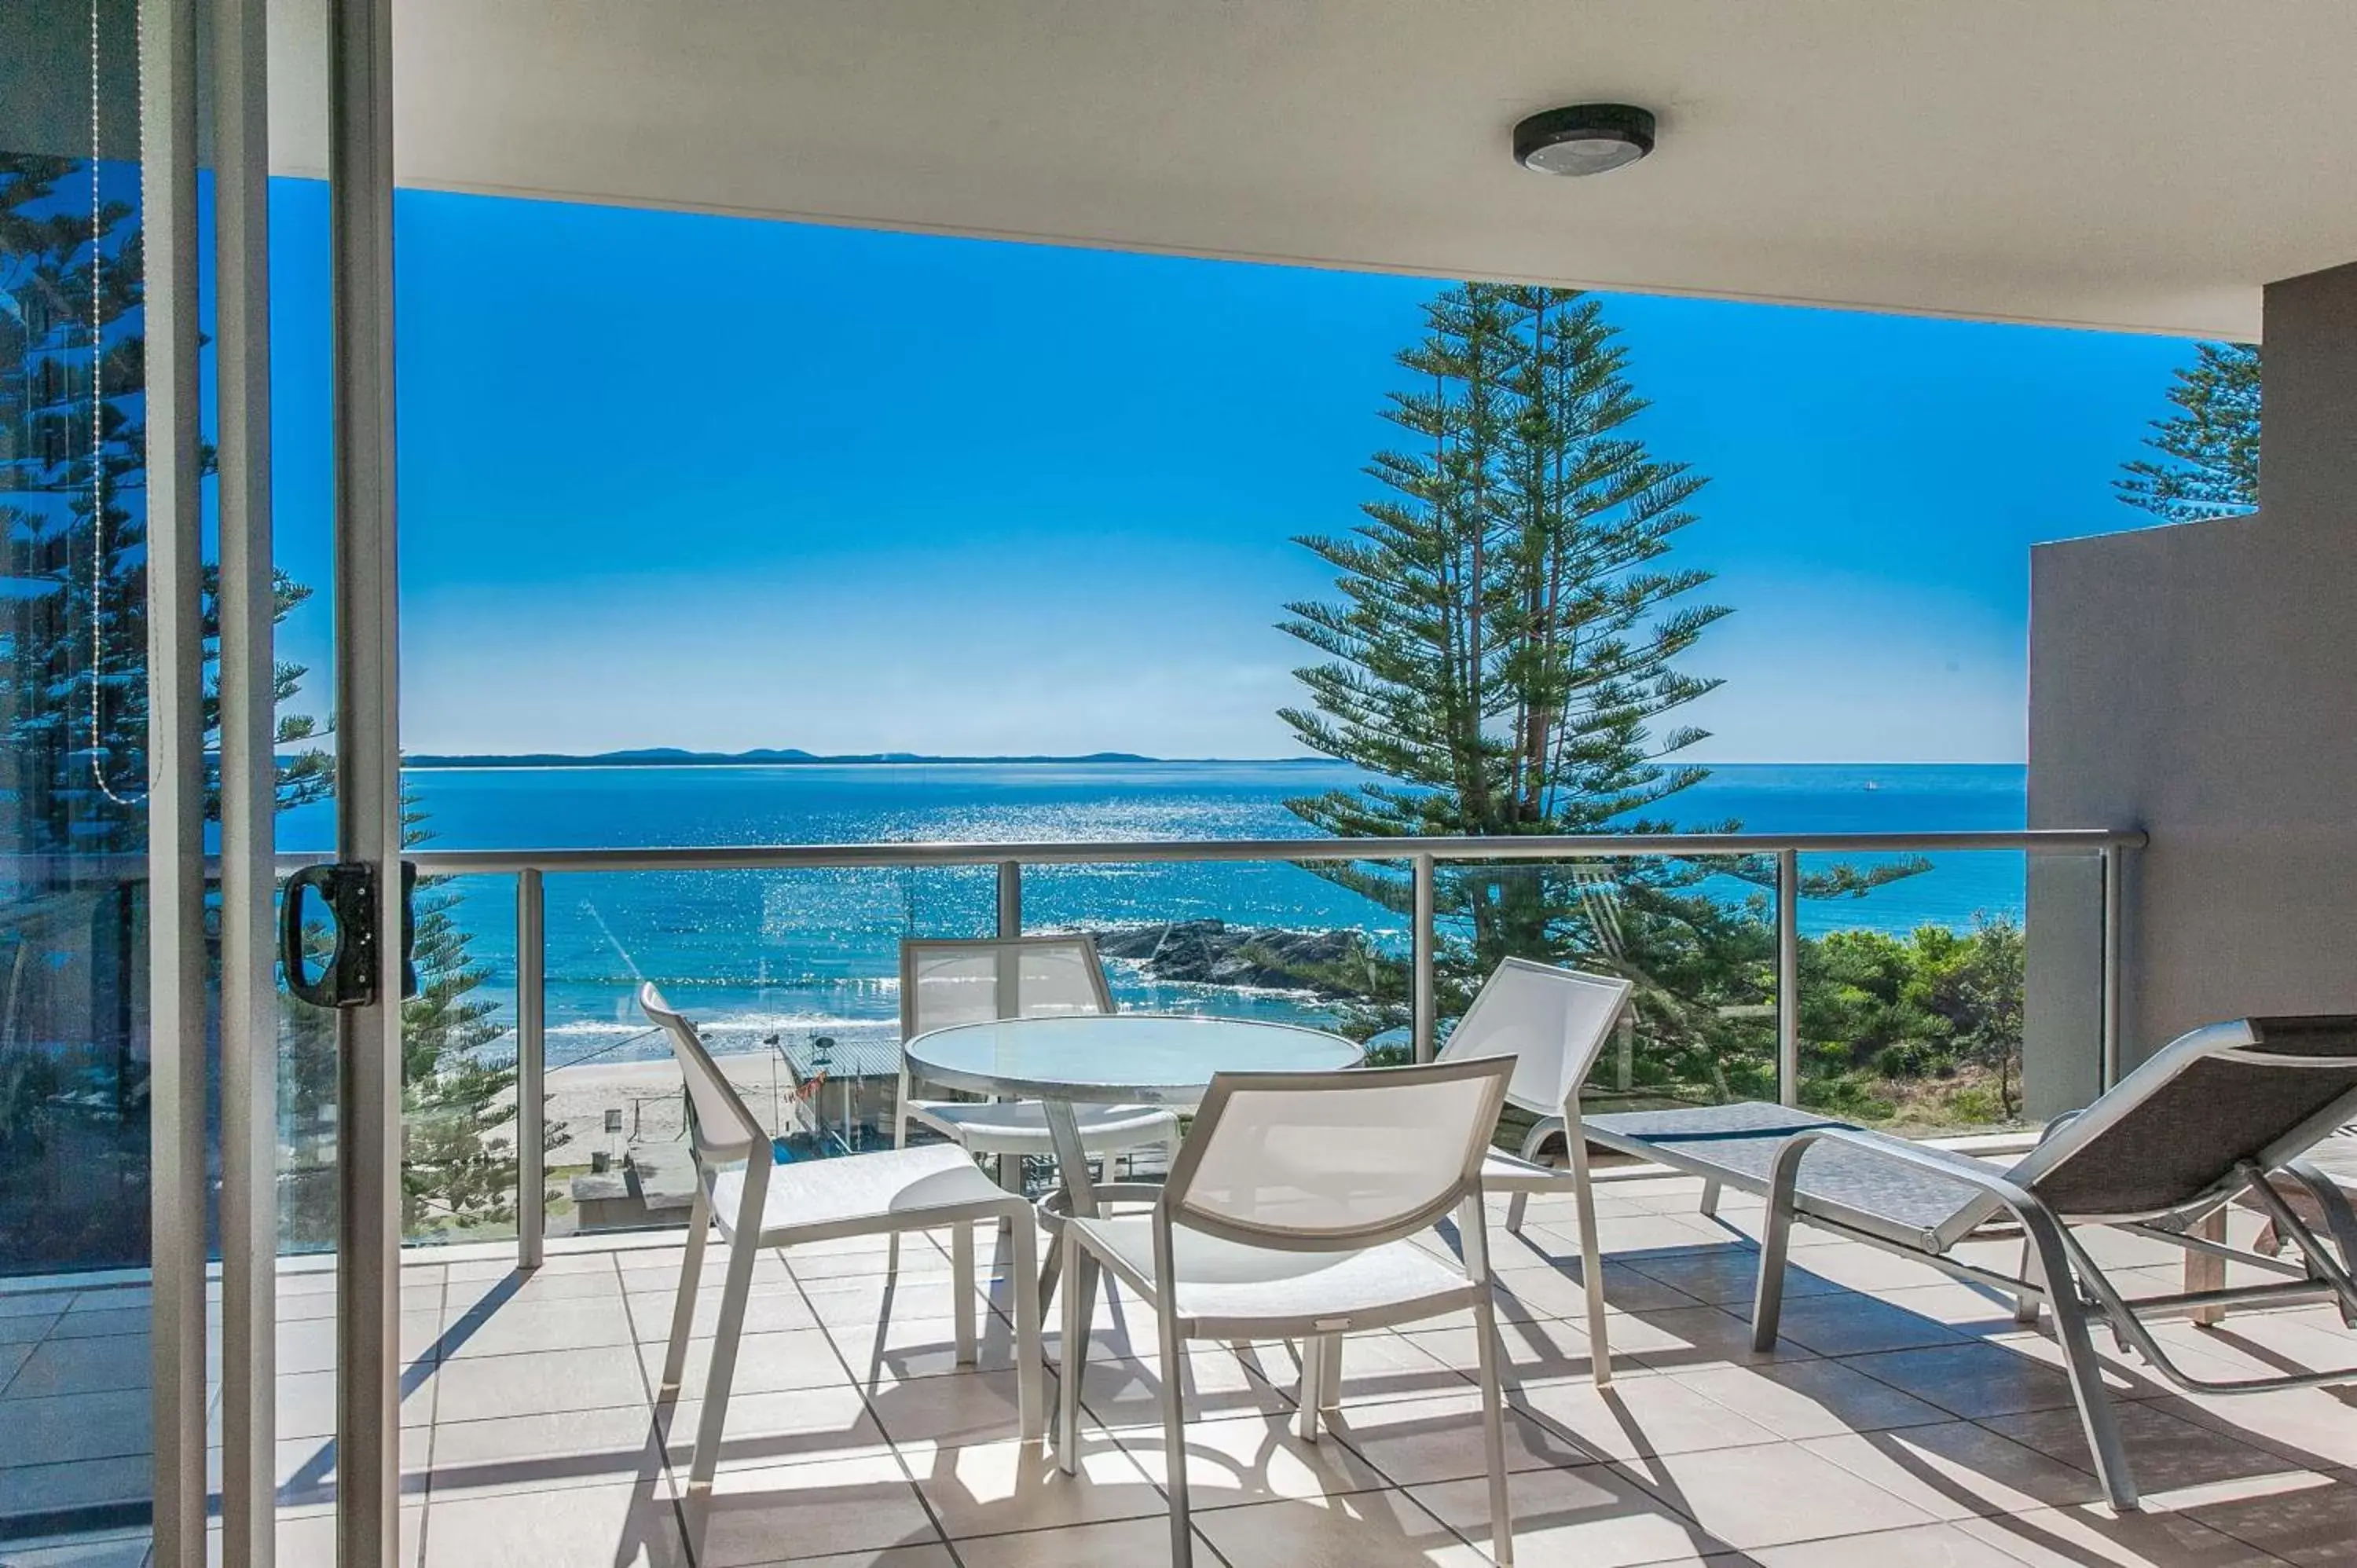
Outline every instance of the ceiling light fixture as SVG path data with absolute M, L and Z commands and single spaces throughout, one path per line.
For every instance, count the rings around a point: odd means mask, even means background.
M 1574 177 L 1594 175 L 1640 160 L 1654 148 L 1656 121 L 1652 112 L 1627 104 L 1591 103 L 1548 110 L 1523 119 L 1514 129 L 1513 146 L 1516 161 L 1528 169 L 1549 175 Z

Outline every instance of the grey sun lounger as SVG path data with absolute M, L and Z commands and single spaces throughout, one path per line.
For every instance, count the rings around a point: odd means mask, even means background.
M 2329 1299 L 2357 1327 L 2357 1223 L 2340 1190 L 2299 1157 L 2357 1112 L 2357 1015 L 2244 1019 L 2196 1029 L 2169 1044 L 2083 1111 L 2054 1122 L 2035 1149 L 2007 1165 L 1916 1144 L 1793 1108 L 1753 1103 L 1582 1118 L 1580 1131 L 1594 1143 L 1768 1198 L 1753 1316 L 1755 1347 L 1776 1344 L 1790 1227 L 1795 1219 L 1902 1254 L 2012 1295 L 2026 1323 L 2049 1305 L 2083 1426 L 2112 1504 L 2134 1510 L 2138 1496 L 2088 1331 L 2094 1316 L 2171 1383 L 2198 1394 L 2261 1392 L 2357 1381 L 2357 1367 L 2231 1380 L 2200 1380 L 2180 1369 L 2149 1331 L 2147 1317 L 2212 1316 L 2229 1307 Z M 2271 1282 L 2125 1300 L 2072 1232 L 2085 1226 L 2115 1226 L 2273 1277 Z M 2003 1217 L 2021 1227 L 2024 1262 L 2018 1277 L 1955 1259 L 1952 1250 L 1985 1225 Z M 2217 1220 L 2238 1198 L 2261 1209 L 2293 1258 L 2230 1247 Z M 2276 1190 L 2286 1181 L 2313 1197 L 2330 1240 L 2318 1235 Z

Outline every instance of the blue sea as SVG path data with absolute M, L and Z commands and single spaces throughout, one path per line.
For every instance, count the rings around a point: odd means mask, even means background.
M 1284 800 L 1358 782 L 1354 769 L 1329 763 L 1158 762 L 1064 764 L 890 764 L 657 768 L 572 767 L 411 769 L 407 783 L 436 849 L 685 846 L 875 841 L 1273 838 L 1308 836 Z M 790 1041 L 830 1034 L 847 1044 L 894 1035 L 897 945 L 902 935 L 988 935 L 995 918 L 995 872 L 981 868 L 553 875 L 546 879 L 549 1064 L 660 1056 L 630 999 L 640 979 L 655 980 L 709 1026 L 720 1049 L 758 1049 L 770 1034 Z M 2018 766 L 1723 765 L 1670 805 L 1680 824 L 1763 832 L 1907 832 L 2019 829 L 2025 822 L 2024 770 Z M 1027 927 L 1037 929 L 1218 918 L 1233 925 L 1361 929 L 1383 945 L 1405 945 L 1405 921 L 1387 910 L 1292 865 L 1178 864 L 1028 868 L 1023 887 Z M 1855 927 L 1898 931 L 2021 911 L 2025 865 L 2017 852 L 1942 855 L 1930 870 L 1856 898 L 1804 902 L 1800 921 L 1811 932 Z M 511 1011 L 515 947 L 512 879 L 482 877 L 447 885 L 473 958 L 491 972 L 482 994 Z M 1303 997 L 1158 983 L 1125 972 L 1114 976 L 1121 1004 L 1315 1022 L 1325 1014 Z M 293 812 L 281 837 L 289 849 L 326 848 L 331 806 Z

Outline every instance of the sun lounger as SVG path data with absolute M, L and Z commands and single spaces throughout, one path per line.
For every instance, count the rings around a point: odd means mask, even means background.
M 2165 1047 L 2084 1111 L 2056 1122 L 2035 1149 L 2008 1166 L 1921 1144 L 1790 1107 L 1746 1104 L 1584 1118 L 1579 1131 L 1598 1144 L 1768 1198 L 1753 1319 L 1755 1346 L 1765 1350 L 1776 1343 L 1789 1228 L 1796 1219 L 2010 1293 L 2033 1322 L 2039 1304 L 2050 1305 L 2077 1406 L 2101 1477 L 2115 1507 L 2136 1509 L 2137 1494 L 2089 1337 L 2090 1315 L 2101 1314 L 2123 1348 L 2133 1348 L 2169 1381 L 2195 1393 L 2257 1392 L 2357 1381 L 2357 1367 L 2230 1380 L 2196 1379 L 2177 1366 L 2149 1331 L 2147 1318 L 2173 1315 L 2206 1319 L 2232 1306 L 2329 1299 L 2357 1326 L 2357 1229 L 2340 1190 L 2299 1157 L 2357 1112 L 2357 1016 L 2246 1019 L 2196 1029 Z M 2126 1301 L 2072 1232 L 2082 1226 L 2115 1226 L 2273 1277 L 2274 1283 L 2212 1287 Z M 2025 1243 L 2018 1278 L 1950 1255 L 1965 1238 L 2000 1217 L 2018 1223 Z M 2219 1219 L 2238 1197 L 2261 1208 L 2293 1259 L 2231 1248 Z M 2278 1194 L 2279 1182 L 2309 1194 L 2330 1243 Z

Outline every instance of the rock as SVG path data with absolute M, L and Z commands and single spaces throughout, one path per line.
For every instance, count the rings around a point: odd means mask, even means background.
M 1233 947 L 1230 933 L 1207 922 L 1189 922 L 1170 926 L 1146 961 L 1149 971 L 1165 978 L 1180 981 L 1202 982 L 1214 980 L 1218 968 Z
M 1136 963 L 1148 977 L 1168 982 L 1303 991 L 1335 996 L 1352 994 L 1349 986 L 1337 986 L 1313 970 L 1353 961 L 1364 952 L 1364 937 L 1353 930 L 1299 931 L 1278 929 L 1231 929 L 1220 919 L 1211 918 L 1122 929 L 1094 933 L 1101 956 Z
M 1093 932 L 1094 939 L 1101 958 L 1136 961 L 1142 961 L 1150 958 L 1160 942 L 1168 925 L 1147 925 Z

